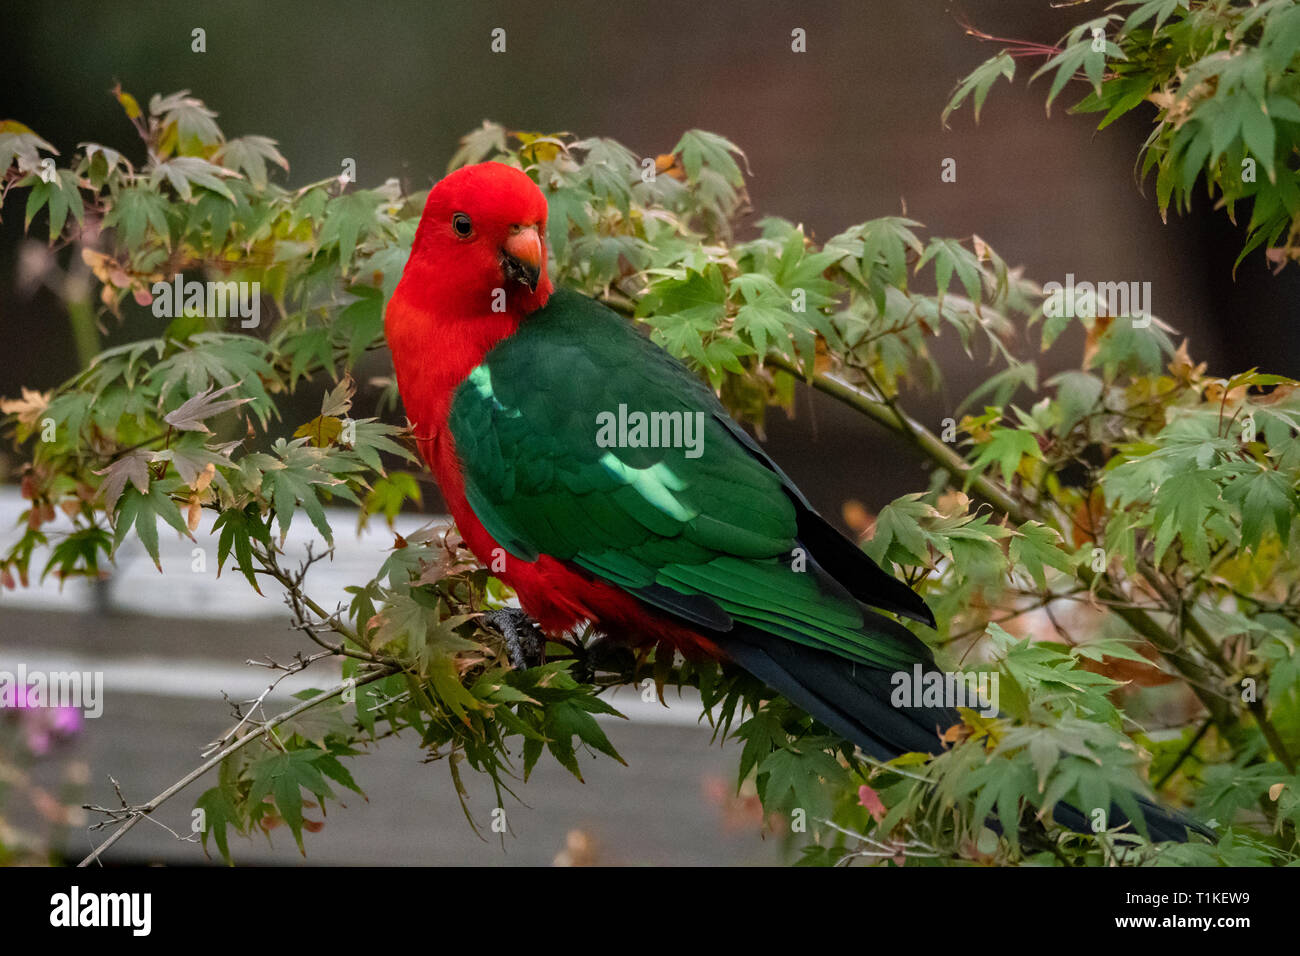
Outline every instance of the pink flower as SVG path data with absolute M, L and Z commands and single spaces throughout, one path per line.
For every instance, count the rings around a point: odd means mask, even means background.
M 70 738 L 80 731 L 83 723 L 82 711 L 74 707 L 44 707 L 30 701 L 30 689 L 24 685 L 16 688 L 16 698 L 13 708 L 4 708 L 15 712 L 28 748 L 34 755 L 42 756 L 49 752 L 55 743 Z

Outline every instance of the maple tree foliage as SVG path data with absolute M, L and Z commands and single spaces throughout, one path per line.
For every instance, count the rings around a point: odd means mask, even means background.
M 1165 220 L 1170 209 L 1189 209 L 1198 183 L 1225 208 L 1235 224 L 1239 206 L 1249 207 L 1245 241 L 1237 263 L 1263 245 L 1270 262 L 1279 269 L 1300 257 L 1300 186 L 1294 173 L 1300 137 L 1300 6 L 1293 0 L 1263 0 L 1242 5 L 1225 0 L 1123 0 L 1103 15 L 1078 24 L 1057 46 L 1013 41 L 960 82 L 944 114 L 945 120 L 969 99 L 976 116 L 999 77 L 1013 82 L 1021 58 L 1044 60 L 1031 78 L 1051 77 L 1046 103 L 1048 111 L 1073 80 L 1084 79 L 1090 91 L 1069 108 L 1075 114 L 1101 113 L 1100 131 L 1127 114 L 1154 105 L 1152 129 L 1138 156 L 1138 174 L 1145 178 L 1154 173 L 1156 201 Z M 996 39 L 969 27 L 968 32 L 987 40 Z
M 192 307 L 167 320 L 157 336 L 94 352 L 70 382 L 4 402 L 7 430 L 25 455 L 26 530 L 0 563 L 6 584 L 110 573 L 114 551 L 132 534 L 158 563 L 160 533 L 196 537 L 211 511 L 219 566 L 261 593 L 284 592 L 307 649 L 294 667 L 340 658 L 345 684 L 307 695 L 285 716 L 251 715 L 208 755 L 217 780 L 196 799 L 207 820 L 203 845 L 233 860 L 232 836 L 283 825 L 305 852 L 310 808 L 362 787 L 353 774 L 364 751 L 409 727 L 463 795 L 466 771 L 488 775 L 502 806 L 543 757 L 580 776 L 582 754 L 620 758 L 596 715 L 616 713 L 602 691 L 645 679 L 697 689 L 716 739 L 736 742 L 738 788 L 761 799 L 768 826 L 788 836 L 806 863 L 1260 864 L 1293 861 L 1300 813 L 1300 564 L 1300 382 L 1255 370 L 1217 379 L 1159 317 L 1044 315 L 1042 289 L 1005 263 L 985 240 L 929 237 L 920 223 L 897 215 L 865 221 L 819 243 L 785 219 L 761 218 L 746 240 L 745 156 L 722 136 L 690 130 L 666 153 L 646 161 L 612 140 L 510 130 L 489 122 L 463 138 L 452 167 L 494 158 L 526 169 L 546 193 L 554 279 L 608 302 L 704 377 L 738 418 L 760 429 L 771 410 L 791 407 L 801 380 L 861 413 L 865 444 L 879 428 L 907 437 L 930 466 L 912 492 L 879 509 L 845 508 L 871 557 L 925 595 L 939 626 L 923 633 L 943 662 L 1000 676 L 1001 715 L 964 711 L 942 754 L 875 762 L 731 666 L 607 650 L 583 633 L 550 645 L 545 665 L 512 670 L 498 634 L 481 620 L 509 596 L 441 525 L 400 537 L 371 577 L 338 594 L 316 594 L 280 548 L 294 523 L 307 522 L 325 555 L 335 536 L 327 504 L 349 502 L 363 521 L 389 521 L 420 496 L 419 465 L 398 415 L 394 382 L 381 380 L 377 406 L 361 415 L 352 373 L 383 345 L 381 316 L 407 259 L 425 195 L 393 180 L 365 189 L 341 177 L 294 187 L 274 140 L 226 136 L 210 108 L 185 91 L 140 102 L 120 89 L 116 98 L 141 140 L 132 150 L 88 143 L 67 159 L 18 121 L 0 123 L 0 197 L 65 258 L 80 257 L 98 280 L 95 302 L 69 302 L 70 317 L 96 307 L 104 324 L 151 304 L 154 284 L 179 274 L 260 285 L 265 319 L 252 329 Z M 1151 792 L 1217 827 L 1220 841 L 1155 846 L 1127 827 L 1073 834 L 1044 816 L 1056 802 L 1100 808 Z M 906 396 L 941 386 L 935 343 L 946 336 L 996 369 L 943 425 L 926 426 L 905 410 Z M 1134 12 L 1105 49 L 1132 67 L 1140 44 L 1194 20 L 1203 5 L 1159 1 Z M 1148 87 L 1112 63 L 1101 73 L 1077 50 L 1086 28 L 1056 58 L 1057 78 L 1082 73 L 1096 88 L 1080 108 L 1117 108 Z M 1040 382 L 1037 361 L 1077 322 L 1086 333 L 1072 369 Z M 1292 17 L 1267 2 L 1257 47 L 1274 70 Z M 1213 167 L 1252 145 L 1243 119 L 1236 138 L 1211 131 L 1221 149 L 1184 146 Z M 954 106 L 1012 70 L 1000 56 L 959 86 Z M 306 391 L 321 408 L 309 421 L 283 420 L 288 398 Z M 1280 148 L 1265 164 L 1270 190 L 1296 178 Z M 1281 234 L 1272 219 L 1251 229 L 1271 243 Z M 1161 135 L 1183 135 L 1173 119 L 1166 104 Z M 463 801 L 471 827 L 489 810 Z

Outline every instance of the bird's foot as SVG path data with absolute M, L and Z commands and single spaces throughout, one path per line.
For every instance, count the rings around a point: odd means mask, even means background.
M 578 638 L 574 638 L 572 642 L 566 642 L 566 646 L 570 647 L 573 652 L 570 674 L 579 684 L 592 684 L 595 680 L 596 666 L 591 653 L 591 646 L 586 645 Z
M 564 643 L 573 650 L 573 661 L 570 672 L 576 681 L 583 684 L 596 684 L 597 674 L 617 675 L 625 682 L 631 681 L 639 669 L 637 656 L 629 646 L 607 636 L 598 636 L 586 643 L 579 639 Z
M 534 621 L 522 609 L 509 607 L 486 614 L 482 620 L 501 633 L 505 641 L 508 657 L 513 668 L 521 670 L 544 663 L 545 640 Z

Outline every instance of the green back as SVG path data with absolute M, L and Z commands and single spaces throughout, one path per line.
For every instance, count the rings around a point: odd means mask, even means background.
M 861 605 L 798 549 L 794 489 L 764 456 L 738 439 L 739 430 L 709 389 L 671 356 L 640 335 L 631 324 L 598 302 L 568 290 L 557 290 L 546 307 L 528 318 L 515 335 L 497 344 L 454 394 L 449 423 L 463 467 L 468 503 L 488 531 L 515 559 L 534 560 L 543 553 L 572 563 L 659 608 L 719 632 L 737 622 L 874 666 L 893 667 L 924 659 L 923 645 L 872 626 Z M 621 404 L 631 425 L 638 411 L 657 424 L 660 437 L 686 439 L 682 430 L 664 432 L 665 412 L 703 424 L 696 447 L 607 447 L 597 439 L 613 440 Z M 624 438 L 652 440 L 629 427 Z

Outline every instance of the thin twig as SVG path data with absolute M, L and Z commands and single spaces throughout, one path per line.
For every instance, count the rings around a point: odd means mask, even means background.
M 1158 780 L 1154 785 L 1154 790 L 1159 790 L 1169 781 L 1195 749 L 1214 722 L 1210 719 L 1206 719 L 1201 725 L 1193 737 L 1183 749 L 1175 761 Z
M 373 671 L 342 682 L 319 695 L 301 702 L 288 710 L 267 721 L 264 725 L 238 739 L 208 759 L 144 804 L 128 807 L 129 816 L 110 836 L 79 863 L 78 867 L 85 867 L 100 860 L 102 854 L 122 838 L 140 821 L 225 759 L 254 741 L 267 735 L 275 728 L 317 706 L 342 694 L 351 688 L 363 686 L 398 672 L 396 667 L 382 666 Z
M 234 739 L 245 725 L 250 723 L 258 724 L 253 715 L 262 710 L 266 699 L 284 679 L 294 674 L 299 673 L 317 661 L 335 655 L 327 650 L 304 658 L 299 651 L 292 664 L 283 665 L 268 659 L 266 663 L 249 660 L 245 663 L 254 666 L 261 666 L 283 671 L 265 689 L 256 699 L 242 702 L 249 707 L 245 714 L 242 707 L 235 705 L 236 713 L 240 721 L 219 738 L 209 744 L 200 755 L 205 757 L 228 744 L 230 740 Z

